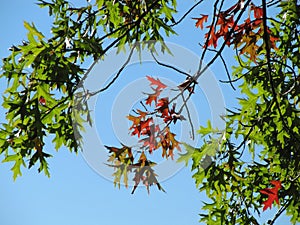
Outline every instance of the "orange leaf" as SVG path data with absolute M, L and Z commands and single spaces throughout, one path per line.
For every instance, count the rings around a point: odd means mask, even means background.
M 208 19 L 208 15 L 205 15 L 201 14 L 202 17 L 198 18 L 191 18 L 198 21 L 196 22 L 195 26 L 197 27 L 200 27 L 200 29 L 203 29 L 203 24 L 205 21 L 206 23 Z
M 168 104 L 169 106 L 169 101 L 168 97 L 164 98 L 159 99 L 157 105 L 156 103 L 157 111 L 160 112 L 162 115 L 162 117 L 166 117 L 169 116 L 169 111 Z
M 148 113 L 140 110 L 138 108 L 137 111 L 140 116 L 138 117 L 142 118 L 145 118 Z
M 156 79 L 153 78 L 149 76 L 146 76 L 149 81 L 150 81 L 150 85 L 158 86 L 157 87 L 156 89 L 158 90 L 166 88 L 167 86 L 161 82 L 158 78 Z
M 241 41 L 238 45 L 245 44 L 240 50 L 240 54 L 247 54 L 253 62 L 256 62 L 257 52 L 257 51 L 259 48 L 260 47 L 256 44 L 257 42 L 257 38 L 260 37 L 256 35 L 256 34 L 252 32 L 248 35 L 244 35 Z
M 207 34 L 206 32 L 205 37 L 206 38 L 210 37 L 209 38 L 207 47 L 212 46 L 214 46 L 215 49 L 217 46 L 217 41 L 219 37 L 216 35 L 215 30 L 213 25 L 210 32 L 210 36 L 208 32 Z
M 150 104 L 154 101 L 156 104 L 157 100 L 157 99 L 162 91 L 158 86 L 156 89 L 153 89 L 155 92 L 151 94 L 144 93 L 148 95 L 148 98 L 146 100 L 146 104 L 148 105 L 152 105 Z
M 129 116 L 125 116 L 134 123 L 133 124 L 131 128 L 130 129 L 134 126 L 140 125 L 139 124 L 141 120 L 141 119 L 142 118 L 131 115 L 127 115 Z
M 264 204 L 263 211 L 264 211 L 269 207 L 271 210 L 273 202 L 276 201 L 277 204 L 279 204 L 278 193 L 278 191 L 281 187 L 281 183 L 282 182 L 273 180 L 269 182 L 275 186 L 274 188 L 267 188 L 260 190 L 260 193 L 267 195 L 268 195 L 268 199 L 262 203 Z

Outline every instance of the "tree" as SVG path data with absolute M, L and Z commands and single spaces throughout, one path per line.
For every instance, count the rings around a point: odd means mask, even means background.
M 132 154 L 133 148 L 124 144 L 120 147 L 106 146 L 110 154 L 109 162 L 116 170 L 114 183 L 119 184 L 122 176 L 126 184 L 127 173 L 133 172 L 135 185 L 133 191 L 141 181 L 148 188 L 155 184 L 160 190 L 164 190 L 160 185 L 152 168 L 154 163 L 147 159 L 146 153 L 155 153 L 157 149 L 162 149 L 162 157 L 172 158 L 173 152 L 184 147 L 186 152 L 181 154 L 179 161 L 192 162 L 193 177 L 199 190 L 205 191 L 211 201 L 204 204 L 203 209 L 208 212 L 201 214 L 201 221 L 211 224 L 258 224 L 257 217 L 275 202 L 280 206 L 279 211 L 267 223 L 272 225 L 283 212 L 290 216 L 293 224 L 300 222 L 300 175 L 299 171 L 300 163 L 299 130 L 300 120 L 299 101 L 300 5 L 298 0 L 278 1 L 238 1 L 234 4 L 221 0 L 217 0 L 212 3 L 214 12 L 209 16 L 196 9 L 203 1 L 197 1 L 181 18 L 176 18 L 176 0 L 146 1 L 103 1 L 87 2 L 86 6 L 74 7 L 67 1 L 61 0 L 44 1 L 40 0 L 38 5 L 49 8 L 49 15 L 53 17 L 52 37 L 47 39 L 33 24 L 23 23 L 28 31 L 27 40 L 18 45 L 11 47 L 12 54 L 3 59 L 3 70 L 1 77 L 7 80 L 9 85 L 5 93 L 3 107 L 7 109 L 6 120 L 0 131 L 1 154 L 5 156 L 4 162 L 13 162 L 12 170 L 14 179 L 21 175 L 21 165 L 30 168 L 39 162 L 39 172 L 43 171 L 49 176 L 47 160 L 51 155 L 43 151 L 44 141 L 49 134 L 54 136 L 53 142 L 57 151 L 63 144 L 72 152 L 80 151 L 81 130 L 85 122 L 92 123 L 85 100 L 96 94 L 84 89 L 82 84 L 95 64 L 100 60 L 105 59 L 105 53 L 112 48 L 123 50 L 125 45 L 130 45 L 134 52 L 147 47 L 155 59 L 155 41 L 162 43 L 162 52 L 169 52 L 163 40 L 175 33 L 177 25 L 195 11 L 200 16 L 194 18 L 196 27 L 204 31 L 205 42 L 201 43 L 202 49 L 201 60 L 198 71 L 194 74 L 185 73 L 186 79 L 177 86 L 178 97 L 183 97 L 183 104 L 179 107 L 173 104 L 174 100 L 159 96 L 167 86 L 157 78 L 147 77 L 154 93 L 146 94 L 146 101 L 127 118 L 132 122 L 131 133 L 139 137 L 141 145 L 138 157 Z M 206 127 L 201 126 L 197 133 L 205 140 L 202 146 L 196 147 L 183 143 L 176 139 L 169 124 L 189 118 L 182 115 L 183 107 L 188 111 L 186 103 L 195 91 L 195 85 L 200 76 L 217 60 L 221 60 L 230 85 L 238 84 L 240 92 L 239 109 L 227 109 L 228 113 L 224 118 L 226 125 L 225 130 L 219 130 L 211 126 L 209 120 Z M 225 48 L 235 51 L 237 64 L 230 73 L 222 54 Z M 110 88 L 127 64 L 124 64 L 112 81 L 96 93 L 102 92 Z M 201 62 L 207 57 L 207 52 L 214 53 L 213 57 L 205 67 Z M 160 117 L 162 127 L 157 126 L 153 121 L 153 116 Z M 90 60 L 94 61 L 89 68 L 84 69 L 82 63 Z M 279 8 L 275 18 L 268 16 L 275 7 Z M 161 65 L 176 70 L 175 68 L 156 61 Z M 24 159 L 29 159 L 28 165 Z M 78 88 L 83 91 L 77 93 Z

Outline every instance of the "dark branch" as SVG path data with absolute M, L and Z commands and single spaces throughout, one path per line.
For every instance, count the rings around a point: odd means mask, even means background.
M 194 8 L 195 8 L 205 0 L 200 0 L 200 1 L 193 5 L 180 19 L 176 22 L 170 25 L 170 27 L 176 26 L 177 25 L 182 22 L 187 15 L 191 13 Z
M 188 73 L 178 69 L 173 66 L 163 63 L 157 60 L 157 59 L 154 55 L 153 51 L 151 51 L 151 54 L 157 64 L 171 69 L 174 70 L 179 73 L 186 75 L 188 77 L 193 77 Z
M 103 88 L 99 90 L 92 93 L 91 92 L 91 96 L 93 96 L 108 89 L 117 79 L 128 64 L 129 63 L 133 53 L 136 46 L 136 44 L 134 44 L 133 48 L 132 48 L 128 57 L 124 64 L 122 66 L 112 80 Z
M 220 57 L 225 69 L 227 77 L 228 77 L 228 81 L 224 81 L 220 80 L 218 81 L 225 83 L 230 83 L 231 87 L 235 90 L 236 90 L 234 86 L 233 87 L 233 82 L 230 76 L 228 68 L 226 63 L 221 53 L 220 56 Z M 208 51 L 217 52 L 218 52 L 217 50 L 213 49 L 207 48 Z M 200 43 L 198 44 L 202 47 L 203 47 Z

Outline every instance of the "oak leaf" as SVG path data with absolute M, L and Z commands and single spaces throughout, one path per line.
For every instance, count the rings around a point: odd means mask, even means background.
M 167 86 L 161 82 L 158 78 L 156 79 L 153 78 L 149 76 L 146 76 L 149 81 L 150 81 L 150 85 L 157 86 L 156 90 L 157 89 L 160 90 L 166 88 Z
M 274 201 L 278 204 L 279 204 L 278 193 L 278 191 L 281 187 L 281 182 L 279 181 L 273 180 L 269 182 L 275 186 L 276 187 L 271 188 L 267 188 L 260 190 L 260 193 L 267 195 L 268 195 L 268 199 L 262 203 L 264 204 L 263 211 L 264 211 L 268 208 L 272 209 L 272 205 Z
M 156 89 L 151 88 L 155 91 L 155 92 L 151 94 L 147 93 L 143 93 L 148 95 L 148 98 L 146 100 L 146 105 L 151 105 L 153 101 L 154 102 L 156 103 L 157 101 L 157 99 L 162 91 L 158 86 Z
M 217 42 L 219 37 L 220 36 L 216 35 L 214 26 L 212 26 L 210 30 L 210 34 L 209 32 L 205 34 L 205 38 L 209 38 L 208 40 L 207 47 L 212 46 L 214 46 L 215 49 L 217 46 Z M 207 27 L 210 28 L 210 26 Z M 205 45 L 204 47 L 206 47 Z
M 205 21 L 206 23 L 208 19 L 208 15 L 201 14 L 202 17 L 198 18 L 191 18 L 198 21 L 196 23 L 195 25 L 197 28 L 200 27 L 198 28 L 203 29 L 203 24 Z

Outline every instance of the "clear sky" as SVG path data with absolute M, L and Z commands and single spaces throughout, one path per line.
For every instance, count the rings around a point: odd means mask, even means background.
M 126 224 L 135 225 L 141 224 L 146 225 L 186 225 L 194 225 L 198 224 L 201 202 L 205 200 L 205 195 L 199 193 L 195 186 L 189 168 L 182 168 L 176 173 L 165 176 L 166 180 L 162 184 L 167 193 L 160 192 L 153 187 L 149 196 L 144 188 L 139 188 L 134 195 L 130 195 L 131 189 L 119 188 L 114 188 L 111 181 L 95 172 L 95 168 L 91 168 L 81 154 L 76 155 L 63 148 L 57 153 L 49 145 L 46 150 L 55 156 L 49 160 L 50 165 L 51 179 L 47 178 L 42 174 L 38 174 L 36 168 L 29 170 L 23 169 L 23 176 L 13 183 L 12 174 L 9 170 L 12 165 L 0 163 L 0 225 L 80 225 L 84 224 L 93 225 L 99 224 L 114 225 Z M 0 14 L 2 33 L 0 37 L 0 58 L 4 57 L 9 53 L 7 49 L 13 44 L 19 43 L 26 38 L 26 32 L 23 26 L 23 21 L 33 22 L 46 36 L 50 36 L 50 28 L 51 21 L 48 17 L 47 9 L 41 9 L 31 0 L 17 0 L 5 1 L 1 0 Z M 101 109 L 109 115 L 114 96 L 120 96 L 120 92 L 135 80 L 148 75 L 155 76 L 165 74 L 166 83 L 171 77 L 167 71 L 162 69 L 153 69 L 153 64 L 148 64 L 141 68 L 137 65 L 133 65 L 125 71 L 125 75 L 133 74 L 138 67 L 140 71 L 130 78 L 121 80 L 116 85 L 114 91 L 109 92 L 113 97 L 99 97 L 94 111 L 102 113 Z M 202 36 L 194 27 L 194 22 L 188 17 L 186 22 L 178 27 L 178 37 L 173 37 L 168 40 L 189 49 L 197 54 L 199 49 L 197 44 Z M 211 115 L 204 109 L 209 109 L 209 104 L 203 102 L 208 101 L 205 97 L 205 91 L 199 89 L 198 99 L 193 99 L 198 110 L 200 123 L 204 123 Z M 97 131 L 105 145 L 118 145 L 117 138 L 109 132 L 103 132 L 102 125 L 106 122 L 105 126 L 112 126 L 110 118 L 102 120 L 97 117 L 98 123 Z M 222 85 L 221 89 L 227 106 L 234 106 L 233 93 L 229 86 Z M 221 64 L 212 66 L 212 73 L 219 79 L 226 79 Z M 177 4 L 183 4 L 179 10 L 187 9 L 194 1 L 190 0 L 183 3 L 179 0 Z M 92 148 L 100 151 L 104 150 L 103 146 L 95 146 L 94 142 L 90 142 Z M 1 79 L 0 86 L 0 91 L 3 92 L 6 86 L 5 81 Z M 4 120 L 4 110 L 0 107 L 0 121 Z M 205 7 L 198 8 L 193 15 L 197 16 Z M 179 78 L 174 78 L 173 82 L 177 82 Z M 205 99 L 200 102 L 201 97 Z M 276 211 L 271 211 L 266 214 Z

